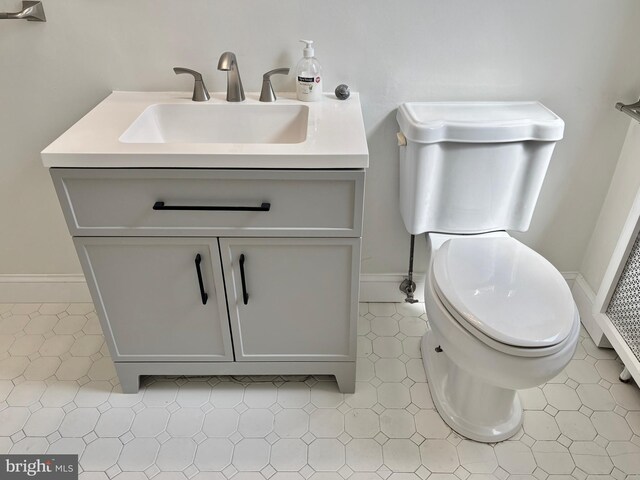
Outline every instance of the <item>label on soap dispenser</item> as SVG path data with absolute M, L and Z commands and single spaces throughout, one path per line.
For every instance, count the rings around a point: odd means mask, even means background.
M 299 75 L 297 78 L 297 91 L 299 99 L 305 101 L 315 101 L 319 100 L 322 92 L 322 80 L 320 76 L 307 76 Z

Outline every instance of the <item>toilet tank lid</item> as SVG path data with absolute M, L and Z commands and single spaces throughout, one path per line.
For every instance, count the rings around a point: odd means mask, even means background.
M 473 143 L 513 142 L 530 140 L 543 141 L 557 141 L 563 138 L 564 121 L 538 101 L 512 101 L 508 102 L 407 102 L 398 107 L 397 118 L 400 129 L 408 140 L 418 143 L 452 142 Z

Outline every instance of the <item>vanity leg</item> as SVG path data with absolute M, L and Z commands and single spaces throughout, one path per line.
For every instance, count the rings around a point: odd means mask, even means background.
M 339 369 L 335 370 L 334 374 L 337 382 L 339 391 L 342 393 L 355 393 L 356 373 L 356 362 L 345 362 Z
M 122 392 L 128 394 L 139 393 L 139 375 L 136 371 L 135 368 L 130 365 L 125 364 L 116 362 L 114 365 L 121 385 Z

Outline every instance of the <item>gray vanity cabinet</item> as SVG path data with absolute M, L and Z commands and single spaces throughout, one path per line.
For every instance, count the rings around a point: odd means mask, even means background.
M 335 374 L 341 392 L 355 391 L 356 339 L 364 183 L 364 170 L 269 170 L 53 168 L 51 174 L 90 289 L 123 391 L 138 392 L 140 375 L 284 375 Z
M 217 239 L 153 238 L 76 237 L 75 242 L 98 314 L 105 320 L 103 327 L 114 361 L 233 361 L 233 356 Z
M 221 238 L 220 243 L 235 350 L 236 361 L 354 361 L 357 317 L 357 300 L 360 253 L 360 239 Z

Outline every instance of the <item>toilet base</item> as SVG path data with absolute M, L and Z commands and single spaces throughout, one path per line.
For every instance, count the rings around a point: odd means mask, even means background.
M 454 431 L 467 438 L 480 442 L 493 443 L 505 440 L 517 433 L 522 424 L 523 409 L 516 391 L 503 388 L 488 384 L 474 377 L 462 370 L 450 360 L 445 351 L 438 352 L 439 346 L 432 330 L 429 326 L 421 342 L 422 356 L 432 398 L 436 408 L 441 417 Z

